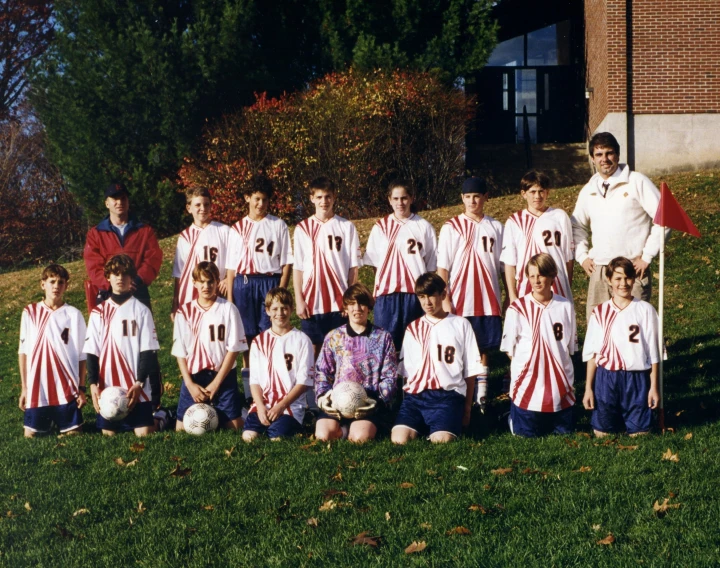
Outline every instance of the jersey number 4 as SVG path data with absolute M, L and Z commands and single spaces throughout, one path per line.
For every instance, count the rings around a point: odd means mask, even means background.
M 266 249 L 264 249 L 265 245 L 265 240 L 262 238 L 257 238 L 255 248 L 255 252 L 262 253 L 266 250 L 268 255 L 271 257 L 274 249 L 274 241 L 268 242 Z
M 423 246 L 422 242 L 417 241 L 413 239 L 408 239 L 407 244 L 408 245 L 407 252 L 409 254 L 415 254 L 422 251 Z

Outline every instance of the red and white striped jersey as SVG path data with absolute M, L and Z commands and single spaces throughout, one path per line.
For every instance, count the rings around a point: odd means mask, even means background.
M 109 386 L 116 386 L 128 389 L 136 382 L 140 353 L 146 351 L 158 351 L 159 346 L 151 310 L 132 296 L 120 306 L 110 298 L 94 308 L 90 315 L 85 343 L 84 352 L 99 357 L 99 387 L 101 391 Z M 149 379 L 145 383 L 140 401 L 151 401 L 151 388 Z
M 521 409 L 540 412 L 556 412 L 571 406 L 575 403 L 573 366 L 571 358 L 577 347 L 575 314 L 573 303 L 562 296 L 554 295 L 550 302 L 545 306 L 528 294 L 514 301 L 507 310 L 500 349 L 512 357 L 510 396 L 513 403 Z
M 204 370 L 219 370 L 227 353 L 247 351 L 248 347 L 240 315 L 235 305 L 218 296 L 213 305 L 206 309 L 200 306 L 196 300 L 186 303 L 177 311 L 174 323 L 172 356 L 186 359 L 189 372 L 194 374 Z
M 374 295 L 379 296 L 398 292 L 407 293 L 414 293 L 414 283 L 420 275 L 436 269 L 436 258 L 437 240 L 435 232 L 431 224 L 417 214 L 413 214 L 409 219 L 401 220 L 392 214 L 377 221 L 371 231 L 363 260 L 363 264 L 376 267 Z
M 501 312 L 501 296 L 499 278 L 501 270 L 500 255 L 503 243 L 503 225 L 487 214 L 478 222 L 462 214 L 447 221 L 442 228 L 439 236 L 437 267 L 449 271 L 449 293 L 456 314 L 466 317 L 471 316 L 499 316 Z
M 404 338 L 400 356 L 399 375 L 407 377 L 407 383 L 403 388 L 407 393 L 415 394 L 427 390 L 454 390 L 465 397 L 467 386 L 465 379 L 476 376 L 484 369 L 480 361 L 480 355 L 472 325 L 464 318 L 449 314 L 440 320 L 433 323 L 426 315 L 408 325 Z
M 227 259 L 227 269 L 240 274 L 281 274 L 283 266 L 293 263 L 290 247 L 289 231 L 287 225 L 283 220 L 270 214 L 259 221 L 255 221 L 246 216 L 232 226 L 229 249 Z
M 85 320 L 79 310 L 66 304 L 54 310 L 50 308 L 43 302 L 27 305 L 22 314 L 20 333 L 19 354 L 27 355 L 26 380 L 27 391 L 26 408 L 32 408 L 63 405 L 75 400 L 78 394 L 79 378 L 79 362 L 85 360 L 86 356 L 82 350 L 86 332 Z
M 203 261 L 211 261 L 218 267 L 221 280 L 224 279 L 227 262 L 226 258 L 230 239 L 231 230 L 229 226 L 213 221 L 202 229 L 193 224 L 180 233 L 177 243 L 173 269 L 173 277 L 179 279 L 179 290 L 178 307 L 198 297 L 197 290 L 193 287 L 192 273 L 197 264 Z
M 303 283 L 302 290 L 310 315 L 342 311 L 342 295 L 348 287 L 348 274 L 350 269 L 361 266 L 361 256 L 357 231 L 353 223 L 336 215 L 324 223 L 313 216 L 298 224 L 294 233 L 294 269 L 303 271 Z
M 611 299 L 595 307 L 591 315 L 583 348 L 583 360 L 587 361 L 595 357 L 597 365 L 611 371 L 623 370 L 632 371 L 642 371 L 650 369 L 653 364 L 659 363 L 659 349 L 658 342 L 659 324 L 657 312 L 650 303 L 634 298 L 631 303 L 623 309 L 618 308 L 615 302 Z
M 314 386 L 314 350 L 310 338 L 302 332 L 294 328 L 283 335 L 277 335 L 270 328 L 253 339 L 250 352 L 250 383 L 261 387 L 263 391 L 263 399 L 267 409 L 271 408 L 286 396 L 297 385 Z M 302 424 L 306 406 L 306 397 L 302 396 L 284 411 Z M 250 412 L 257 411 L 256 405 L 252 404 Z
M 525 273 L 525 268 L 530 258 L 539 253 L 548 253 L 554 260 L 558 269 L 558 276 L 554 279 L 553 292 L 571 300 L 572 294 L 567 269 L 567 262 L 574 260 L 574 245 L 570 218 L 563 210 L 549 208 L 540 216 L 535 216 L 526 209 L 512 214 L 506 222 L 500 261 L 506 265 L 515 266 L 519 298 L 533 291 Z

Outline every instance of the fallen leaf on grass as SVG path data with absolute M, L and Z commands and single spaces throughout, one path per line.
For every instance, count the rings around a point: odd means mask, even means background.
M 427 530 L 431 530 L 432 528 L 432 527 L 431 523 L 424 522 L 419 524 L 420 527 Z
M 666 452 L 662 455 L 662 460 L 672 461 L 673 462 L 679 462 L 679 458 L 678 454 L 673 454 L 671 450 L 671 449 L 668 448 Z
M 137 512 L 138 514 L 142 514 L 147 510 L 142 501 L 139 501 L 138 503 Z
M 67 461 L 66 459 L 62 458 L 56 458 L 58 459 L 53 459 L 51 462 L 52 465 L 56 465 L 60 463 L 66 463 Z
M 582 466 L 577 470 L 574 471 L 582 473 L 590 472 L 592 469 L 590 466 Z
M 489 491 L 491 488 L 492 487 L 488 484 L 487 484 L 483 486 L 483 488 L 485 491 Z
M 264 460 L 266 456 L 266 454 L 262 454 L 259 458 L 254 461 L 252 465 L 256 465 Z
M 613 438 L 607 438 L 601 443 L 595 443 L 592 445 L 597 446 L 603 446 L 603 447 L 615 445 L 617 444 L 617 440 Z
M 638 449 L 640 447 L 637 445 L 629 445 L 625 446 L 625 445 L 618 444 L 617 447 L 618 450 L 622 450 L 633 451 Z
M 579 443 L 575 440 L 571 440 L 567 438 L 565 438 L 564 441 L 568 447 L 578 448 L 579 447 Z
M 170 382 L 165 382 L 163 386 L 165 394 L 169 394 L 176 389 L 174 384 Z
M 678 417 L 682 415 L 685 411 L 684 409 L 682 410 L 681 410 L 675 413 L 675 416 Z
M 137 443 L 133 443 L 130 447 L 130 451 L 136 453 L 137 453 L 141 452 L 145 450 L 145 444 L 143 443 L 135 442 Z
M 666 433 L 670 433 L 674 434 L 675 433 L 675 429 L 671 427 L 669 427 L 662 430 L 663 435 L 664 434 Z
M 336 495 L 346 496 L 349 494 L 345 491 L 342 491 L 334 489 L 327 489 L 322 492 L 323 497 L 326 499 L 330 497 L 332 497 Z
M 317 527 L 318 525 L 318 519 L 316 518 L 309 518 L 308 520 L 307 518 L 306 524 L 313 527 Z
M 370 533 L 367 531 L 363 531 L 354 537 L 350 539 L 353 546 L 361 545 L 365 545 L 373 547 L 377 547 L 379 543 L 381 536 L 370 536 Z
M 665 498 L 663 503 L 661 505 L 657 499 L 653 505 L 653 509 L 658 517 L 662 517 L 666 515 L 669 509 L 676 509 L 681 507 L 681 503 L 670 504 L 668 498 Z
M 6 517 L 9 518 L 13 518 L 17 516 L 17 515 L 10 510 L 8 510 L 6 514 Z
M 491 473 L 497 476 L 503 476 L 513 471 L 513 468 L 497 468 L 499 469 L 495 469 L 491 470 Z
M 300 449 L 303 450 L 307 450 L 317 445 L 319 440 L 315 439 L 313 441 L 307 444 L 300 446 Z
M 330 477 L 331 481 L 339 482 L 343 481 L 342 473 L 339 470 L 337 473 Z
M 184 477 L 188 475 L 192 472 L 191 468 L 182 468 L 179 462 L 178 462 L 175 467 L 170 473 L 169 475 L 175 477 Z
M 32 508 L 29 502 L 27 502 L 24 504 L 24 508 L 28 511 L 31 511 L 32 509 Z
M 599 524 L 593 524 L 591 528 L 595 531 L 599 531 L 601 529 L 601 525 Z
M 117 457 L 114 461 L 117 465 L 125 467 L 131 467 L 135 466 L 138 462 L 138 459 L 135 459 L 129 462 L 125 462 L 121 457 Z
M 403 456 L 399 456 L 399 457 L 392 458 L 388 460 L 388 463 L 391 464 L 397 463 L 403 460 L 404 458 Z
M 412 483 L 407 482 L 403 482 L 399 484 L 399 486 L 400 488 L 407 489 L 415 487 L 416 486 Z
M 326 501 L 319 507 L 319 511 L 324 512 L 329 511 L 336 508 L 338 504 L 333 500 L 331 499 Z
M 462 526 L 458 526 L 450 530 L 446 531 L 446 535 L 451 536 L 455 534 L 462 535 L 470 535 L 471 531 L 465 527 Z
M 89 509 L 85 508 L 82 508 L 75 511 L 72 516 L 75 517 L 79 516 L 80 515 L 88 514 L 90 512 Z
M 437 474 L 437 471 L 428 469 L 426 472 L 427 474 L 433 476 Z
M 463 471 L 468 471 L 468 468 L 464 466 L 460 465 L 456 466 L 456 469 Z
M 614 543 L 615 542 L 615 538 L 613 534 L 609 533 L 605 538 L 598 541 L 597 542 L 598 545 L 610 545 Z
M 413 541 L 405 550 L 405 554 L 410 554 L 420 552 L 424 550 L 427 546 L 426 541 Z
M 184 458 L 177 456 L 171 456 L 169 459 L 170 461 L 181 462 Z
M 369 494 L 375 491 L 376 487 L 376 485 L 374 484 L 370 484 L 364 493 Z
M 525 475 L 532 475 L 540 473 L 540 471 L 538 470 L 533 469 L 529 468 L 525 468 L 521 473 Z
M 391 515 L 388 511 L 387 513 L 386 511 L 385 516 L 386 521 L 390 521 L 391 519 Z
M 668 495 L 669 498 L 673 498 L 677 497 L 677 493 L 673 492 L 669 492 Z
M 475 512 L 479 512 L 484 515 L 487 514 L 487 509 L 486 509 L 481 505 L 477 504 L 473 504 L 468 507 L 468 510 Z
M 204 508 L 203 509 L 207 511 L 213 511 L 214 509 L 214 505 L 206 505 L 202 507 Z
M 583 438 L 591 439 L 591 437 L 589 433 L 585 432 L 577 432 L 576 435 L 580 437 L 585 437 Z
M 234 446 L 229 449 L 225 449 L 224 452 L 227 458 L 230 458 L 236 448 L 236 446 Z
M 684 440 L 689 440 L 693 438 L 693 434 L 692 433 L 688 433 L 684 436 Z

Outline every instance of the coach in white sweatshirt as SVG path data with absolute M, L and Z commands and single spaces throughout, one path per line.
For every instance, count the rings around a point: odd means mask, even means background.
M 605 267 L 613 258 L 621 256 L 631 259 L 638 275 L 633 290 L 633 296 L 649 302 L 651 294 L 651 272 L 649 265 L 660 249 L 663 228 L 652 223 L 661 197 L 658 188 L 644 175 L 630 170 L 628 165 L 619 163 L 619 144 L 613 135 L 607 132 L 594 134 L 589 143 L 589 152 L 597 172 L 581 190 L 571 219 L 575 244 L 575 257 L 589 277 L 587 304 L 587 314 L 588 318 L 595 306 L 611 298 L 611 289 L 604 272 Z

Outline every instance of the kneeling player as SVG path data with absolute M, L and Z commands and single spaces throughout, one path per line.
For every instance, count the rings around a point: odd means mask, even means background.
M 506 314 L 501 348 L 511 359 L 511 383 L 510 387 L 511 409 L 509 421 L 511 431 L 515 436 L 534 437 L 552 433 L 568 433 L 573 429 L 574 377 L 571 355 L 576 351 L 576 324 L 574 308 L 571 301 L 552 292 L 553 282 L 558 273 L 557 265 L 549 254 L 543 253 L 532 256 L 524 269 L 532 291 L 528 294 L 515 300 L 509 307 Z
M 316 425 L 316 438 L 323 441 L 338 439 L 343 436 L 343 426 L 348 427 L 348 438 L 351 442 L 362 443 L 374 439 L 377 433 L 378 420 L 382 412 L 389 408 L 396 390 L 397 368 L 397 358 L 392 335 L 368 322 L 368 315 L 374 304 L 372 294 L 364 284 L 356 283 L 348 288 L 343 295 L 343 306 L 348 318 L 348 323 L 332 331 L 326 336 L 317 361 L 316 370 L 316 397 L 321 412 Z M 344 419 L 332 404 L 332 390 L 334 386 L 344 382 L 355 382 L 364 386 L 367 397 L 366 404 L 357 410 L 353 419 Z
M 159 349 L 153 317 L 149 308 L 132 296 L 132 285 L 136 275 L 135 265 L 129 256 L 123 254 L 112 257 L 105 265 L 104 273 L 111 286 L 111 297 L 93 309 L 90 315 L 84 349 L 87 356 L 87 368 L 93 403 L 97 413 L 97 426 L 106 435 L 133 430 L 138 437 L 155 432 L 155 422 L 153 416 L 154 399 L 159 404 L 159 381 L 150 380 L 151 377 L 159 377 L 159 367 L 157 353 Z M 99 398 L 103 390 L 111 386 L 126 388 L 131 412 L 122 421 L 109 421 L 100 415 Z
M 198 292 L 198 298 L 182 305 L 175 315 L 172 355 L 176 357 L 183 380 L 178 404 L 176 430 L 183 430 L 183 418 L 188 408 L 196 403 L 213 404 L 222 427 L 238 430 L 242 427 L 242 400 L 239 391 L 236 370 L 236 360 L 240 352 L 247 350 L 247 344 L 239 312 L 232 303 L 218 296 L 220 277 L 218 267 L 211 262 L 202 261 L 192 271 L 193 284 Z
M 467 319 L 447 313 L 443 308 L 443 302 L 446 298 L 446 285 L 444 279 L 435 274 L 427 273 L 420 276 L 415 283 L 415 290 L 425 315 L 410 324 L 405 335 L 400 356 L 400 374 L 406 377 L 405 396 L 392 431 L 392 441 L 397 444 L 404 444 L 427 432 L 432 443 L 450 442 L 459 436 L 463 427 L 469 424 L 473 398 L 473 389 L 475 378 L 483 368 L 473 328 Z
M 270 329 L 262 332 L 252 341 L 250 352 L 250 388 L 254 402 L 246 419 L 242 439 L 248 443 L 265 433 L 273 440 L 294 435 L 302 427 L 306 406 L 305 393 L 313 386 L 314 376 L 312 343 L 309 337 L 290 325 L 293 302 L 292 294 L 284 288 L 277 287 L 270 289 L 265 298 L 265 309 L 271 325 Z
M 653 306 L 647 302 L 633 298 L 632 291 L 637 274 L 632 262 L 625 258 L 619 257 L 612 260 L 604 270 L 612 288 L 613 298 L 595 307 L 591 315 L 582 357 L 587 363 L 587 377 L 585 394 L 583 398 L 584 407 L 592 412 L 591 424 L 597 437 L 625 431 L 631 436 L 649 433 L 653 410 L 659 405 L 658 378 L 659 348 L 658 343 L 658 316 Z
M 24 412 L 24 437 L 33 437 L 37 434 L 50 432 L 53 422 L 61 433 L 81 433 L 83 418 L 80 410 L 86 403 L 85 391 L 86 357 L 82 350 L 86 332 L 85 320 L 79 310 L 64 303 L 64 296 L 70 276 L 65 268 L 52 263 L 44 269 L 41 279 L 41 287 L 44 292 L 44 300 L 27 306 L 22 313 L 20 334 L 19 365 L 22 387 L 18 405 Z

